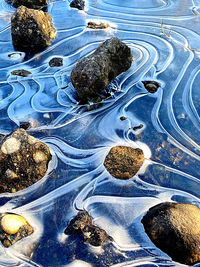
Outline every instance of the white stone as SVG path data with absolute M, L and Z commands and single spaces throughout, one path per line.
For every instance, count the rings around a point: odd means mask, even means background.
M 11 154 L 19 150 L 20 149 L 20 145 L 21 145 L 20 141 L 13 137 L 8 138 L 4 143 L 3 143 L 1 147 L 1 151 L 5 154 Z

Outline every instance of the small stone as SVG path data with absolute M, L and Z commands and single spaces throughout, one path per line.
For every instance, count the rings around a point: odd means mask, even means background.
M 142 81 L 142 84 L 143 82 L 145 88 L 148 92 L 153 93 L 157 92 L 157 91 L 160 86 L 160 84 L 156 81 Z
M 135 131 L 143 128 L 143 124 L 140 124 L 140 125 L 133 127 L 134 132 Z
M 138 148 L 134 148 L 125 146 L 116 146 L 111 148 L 104 161 L 104 165 L 107 171 L 114 177 L 120 179 L 128 179 L 134 176 L 138 171 L 142 165 L 144 161 L 144 154 L 142 150 Z
M 145 231 L 151 240 L 158 248 L 162 250 L 166 253 L 175 261 L 184 264 L 188 265 L 192 265 L 200 262 L 200 210 L 197 206 L 189 204 L 179 203 L 165 202 L 150 208 L 146 215 L 143 217 L 142 222 L 144 226 Z
M 5 143 L 4 141 L 3 144 L 1 146 L 1 151 L 5 154 L 11 154 L 18 151 L 20 149 L 20 145 L 21 145 L 20 141 L 13 137 L 6 139 Z
M 112 37 L 114 38 L 109 39 L 104 42 L 96 49 L 94 53 L 89 56 L 84 58 L 77 62 L 76 67 L 72 70 L 71 75 L 71 81 L 78 94 L 80 99 L 84 101 L 91 100 L 98 98 L 108 86 L 111 81 L 116 77 L 123 72 L 127 71 L 130 67 L 132 63 L 132 56 L 130 48 L 117 37 Z
M 122 121 L 126 120 L 128 118 L 124 116 L 121 116 L 120 119 Z
M 1 226 L 4 231 L 8 234 L 13 234 L 17 233 L 20 227 L 28 224 L 25 218 L 21 216 L 13 214 L 7 214 L 3 216 L 1 220 Z
M 26 77 L 30 75 L 31 74 L 33 74 L 31 72 L 23 69 L 19 70 L 15 70 L 11 72 L 12 75 Z
M 87 27 L 87 28 L 96 29 L 105 29 L 109 27 L 109 24 L 108 23 L 98 22 L 100 23 L 94 22 L 88 22 Z
M 46 7 L 47 5 L 47 0 L 13 0 L 10 2 L 12 3 L 10 4 L 16 8 L 21 7 L 19 6 L 24 6 L 28 8 L 35 9 L 41 9 L 42 7 Z
M 64 232 L 67 235 L 78 234 L 82 234 L 83 236 L 84 241 L 94 246 L 100 246 L 104 244 L 105 242 L 109 241 L 113 241 L 112 237 L 111 237 L 107 234 L 105 230 L 102 229 L 97 226 L 93 225 L 92 221 L 92 217 L 85 211 L 80 211 L 75 218 L 70 221 L 70 223 Z
M 49 66 L 52 67 L 59 67 L 63 66 L 63 58 L 59 57 L 56 57 L 52 58 L 49 62 Z
M 51 44 L 52 40 L 55 38 L 56 32 L 55 28 L 53 27 L 53 23 L 50 15 L 42 11 L 27 8 L 23 6 L 19 6 L 13 15 L 11 19 L 11 31 L 13 44 L 15 49 L 21 51 L 28 53 L 36 53 L 41 51 Z
M 84 10 L 85 2 L 84 0 L 72 0 L 70 4 L 70 7 L 79 9 L 80 10 Z
M 5 247 L 9 247 L 18 241 L 27 236 L 31 235 L 34 231 L 33 227 L 31 226 L 25 218 L 21 216 L 16 214 L 7 213 L 5 214 L 0 214 L 1 219 L 0 220 L 0 240 Z
M 0 173 L 1 181 L 0 192 L 15 192 L 23 189 L 33 184 L 42 178 L 46 173 L 51 156 L 48 146 L 32 136 L 30 136 L 24 129 L 20 128 L 9 135 L 4 137 L 0 144 Z
M 89 214 L 85 211 L 80 211 L 75 218 L 71 220 L 69 225 L 68 226 L 65 230 L 64 233 L 67 235 L 75 234 L 80 231 L 82 231 L 86 224 L 87 225 L 91 225 L 92 223 L 92 219 Z
M 101 246 L 106 242 L 109 240 L 112 241 L 114 240 L 109 236 L 108 235 L 105 230 L 102 229 L 96 226 L 92 225 L 86 225 L 83 229 L 82 234 L 83 232 L 84 240 L 85 242 L 91 244 L 93 246 Z

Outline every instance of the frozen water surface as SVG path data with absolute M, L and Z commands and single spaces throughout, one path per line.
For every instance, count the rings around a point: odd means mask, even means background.
M 24 216 L 35 228 L 35 233 L 7 249 L 0 245 L 0 266 L 88 267 L 92 266 L 97 267 L 111 266 L 119 267 L 142 266 L 146 267 L 163 266 L 181 266 L 153 245 L 145 233 L 140 219 L 150 207 L 164 201 L 191 203 L 199 206 L 200 189 L 200 93 L 199 89 L 200 69 L 200 0 L 87 0 L 85 12 L 69 7 L 69 1 L 49 1 L 48 9 L 58 33 L 52 45 L 44 51 L 28 59 L 19 50 L 15 55 L 11 40 L 10 19 L 15 9 L 6 2 L 1 0 L 0 5 L 0 134 L 7 134 L 14 130 L 23 122 L 30 122 L 31 126 L 29 133 L 45 142 L 50 146 L 53 156 L 47 175 L 41 180 L 29 188 L 14 194 L 0 194 L 0 212 L 15 212 Z M 116 35 L 131 48 L 134 60 L 130 69 L 116 78 L 110 86 L 117 91 L 99 105 L 92 107 L 78 105 L 76 94 L 70 82 L 70 73 L 77 60 L 92 53 L 101 42 Z M 138 174 L 128 181 L 117 180 L 110 176 L 103 166 L 104 159 L 110 148 L 117 145 L 127 145 L 144 149 L 146 159 L 142 169 Z M 77 236 L 65 236 L 64 230 L 69 222 L 81 209 L 85 209 L 94 219 L 94 223 L 104 229 L 113 237 L 114 241 L 100 248 L 95 248 L 86 244 Z M 162 85 L 155 94 L 147 93 L 141 80 L 156 80 Z M 86 27 L 88 21 L 106 21 L 111 26 L 104 30 L 93 30 Z M 53 56 L 63 57 L 63 66 L 51 68 L 48 63 Z M 20 77 L 10 74 L 15 69 L 26 69 L 33 73 L 27 77 Z M 30 257 L 26 256 L 26 251 L 33 251 Z M 132 129 L 141 124 L 143 128 L 136 130 Z M 120 120 L 120 116 L 126 116 L 126 120 Z

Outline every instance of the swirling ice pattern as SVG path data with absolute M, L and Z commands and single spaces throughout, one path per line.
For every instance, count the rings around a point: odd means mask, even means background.
M 200 0 L 125 0 L 87 0 L 85 12 L 69 8 L 69 1 L 53 1 L 49 3 L 48 9 L 58 33 L 57 38 L 49 48 L 29 59 L 25 59 L 24 53 L 19 53 L 14 57 L 8 57 L 13 51 L 10 30 L 10 19 L 15 9 L 2 0 L 0 4 L 0 116 L 1 134 L 7 134 L 19 126 L 21 122 L 27 121 L 31 123 L 30 133 L 50 145 L 53 156 L 47 175 L 40 181 L 29 188 L 14 194 L 4 194 L 0 196 L 1 212 L 9 211 L 24 215 L 35 228 L 34 234 L 7 249 L 0 246 L 0 266 L 7 266 L 106 266 L 180 266 L 153 245 L 145 233 L 141 221 L 142 215 L 152 206 L 163 201 L 173 201 L 191 203 L 200 206 L 199 198 L 200 148 L 200 113 L 199 94 L 200 58 L 199 14 Z M 126 43 L 132 50 L 134 60 L 131 69 L 116 78 L 110 86 L 117 91 L 100 105 L 80 106 L 77 101 L 76 94 L 70 82 L 70 73 L 77 60 L 92 53 L 101 42 L 113 36 L 117 36 Z M 116 180 L 109 175 L 103 165 L 104 157 L 111 147 L 119 144 L 140 147 L 144 150 L 146 159 L 141 171 L 129 181 Z M 114 242 L 105 246 L 101 249 L 94 249 L 84 244 L 76 237 L 65 237 L 63 232 L 69 221 L 81 209 L 85 209 L 91 214 L 97 224 L 107 231 L 113 238 Z M 106 20 L 111 26 L 105 30 L 93 30 L 85 28 L 89 20 Z M 159 81 L 161 86 L 156 94 L 147 93 L 141 81 L 146 79 Z M 64 64 L 62 68 L 49 68 L 48 61 L 55 56 L 62 56 Z M 11 71 L 22 68 L 33 72 L 30 76 L 24 78 L 11 75 Z M 36 245 L 31 259 L 25 256 L 33 244 Z M 142 129 L 132 130 L 140 124 L 144 125 Z M 121 121 L 120 116 L 126 116 L 127 120 Z

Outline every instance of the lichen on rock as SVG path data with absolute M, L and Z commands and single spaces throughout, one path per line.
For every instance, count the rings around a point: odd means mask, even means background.
M 126 146 L 116 146 L 111 148 L 104 161 L 104 165 L 107 171 L 114 177 L 120 179 L 128 179 L 134 176 L 138 171 L 142 165 L 144 161 L 144 155 L 143 151 L 139 148 L 134 148 Z
M 132 56 L 130 48 L 117 37 L 112 37 L 114 38 L 109 39 L 104 42 L 96 49 L 94 53 L 89 56 L 84 58 L 77 62 L 76 67 L 72 70 L 71 75 L 71 81 L 79 96 L 81 100 L 92 100 L 98 97 L 107 87 L 113 79 L 123 72 L 127 71 L 130 67 L 132 63 Z
M 196 205 L 181 203 L 165 202 L 157 205 L 149 209 L 146 215 L 143 217 L 142 222 L 144 226 L 145 231 L 154 244 L 160 249 L 166 253 L 175 261 L 183 264 L 192 265 L 200 262 L 200 210 Z
M 15 192 L 19 190 L 23 189 L 31 185 L 41 179 L 45 174 L 47 170 L 48 164 L 51 158 L 50 150 L 48 146 L 37 139 L 29 135 L 24 129 L 20 128 L 15 131 L 8 136 L 4 137 L 1 142 L 0 147 L 0 177 L 1 175 L 0 191 L 1 193 L 6 192 Z
M 50 15 L 42 11 L 27 8 L 24 6 L 20 6 L 13 15 L 11 19 L 11 32 L 13 45 L 15 49 L 19 51 L 23 51 L 27 53 L 36 53 L 41 51 L 51 44 L 52 40 L 56 37 L 56 31 L 54 27 L 53 28 L 53 23 Z

